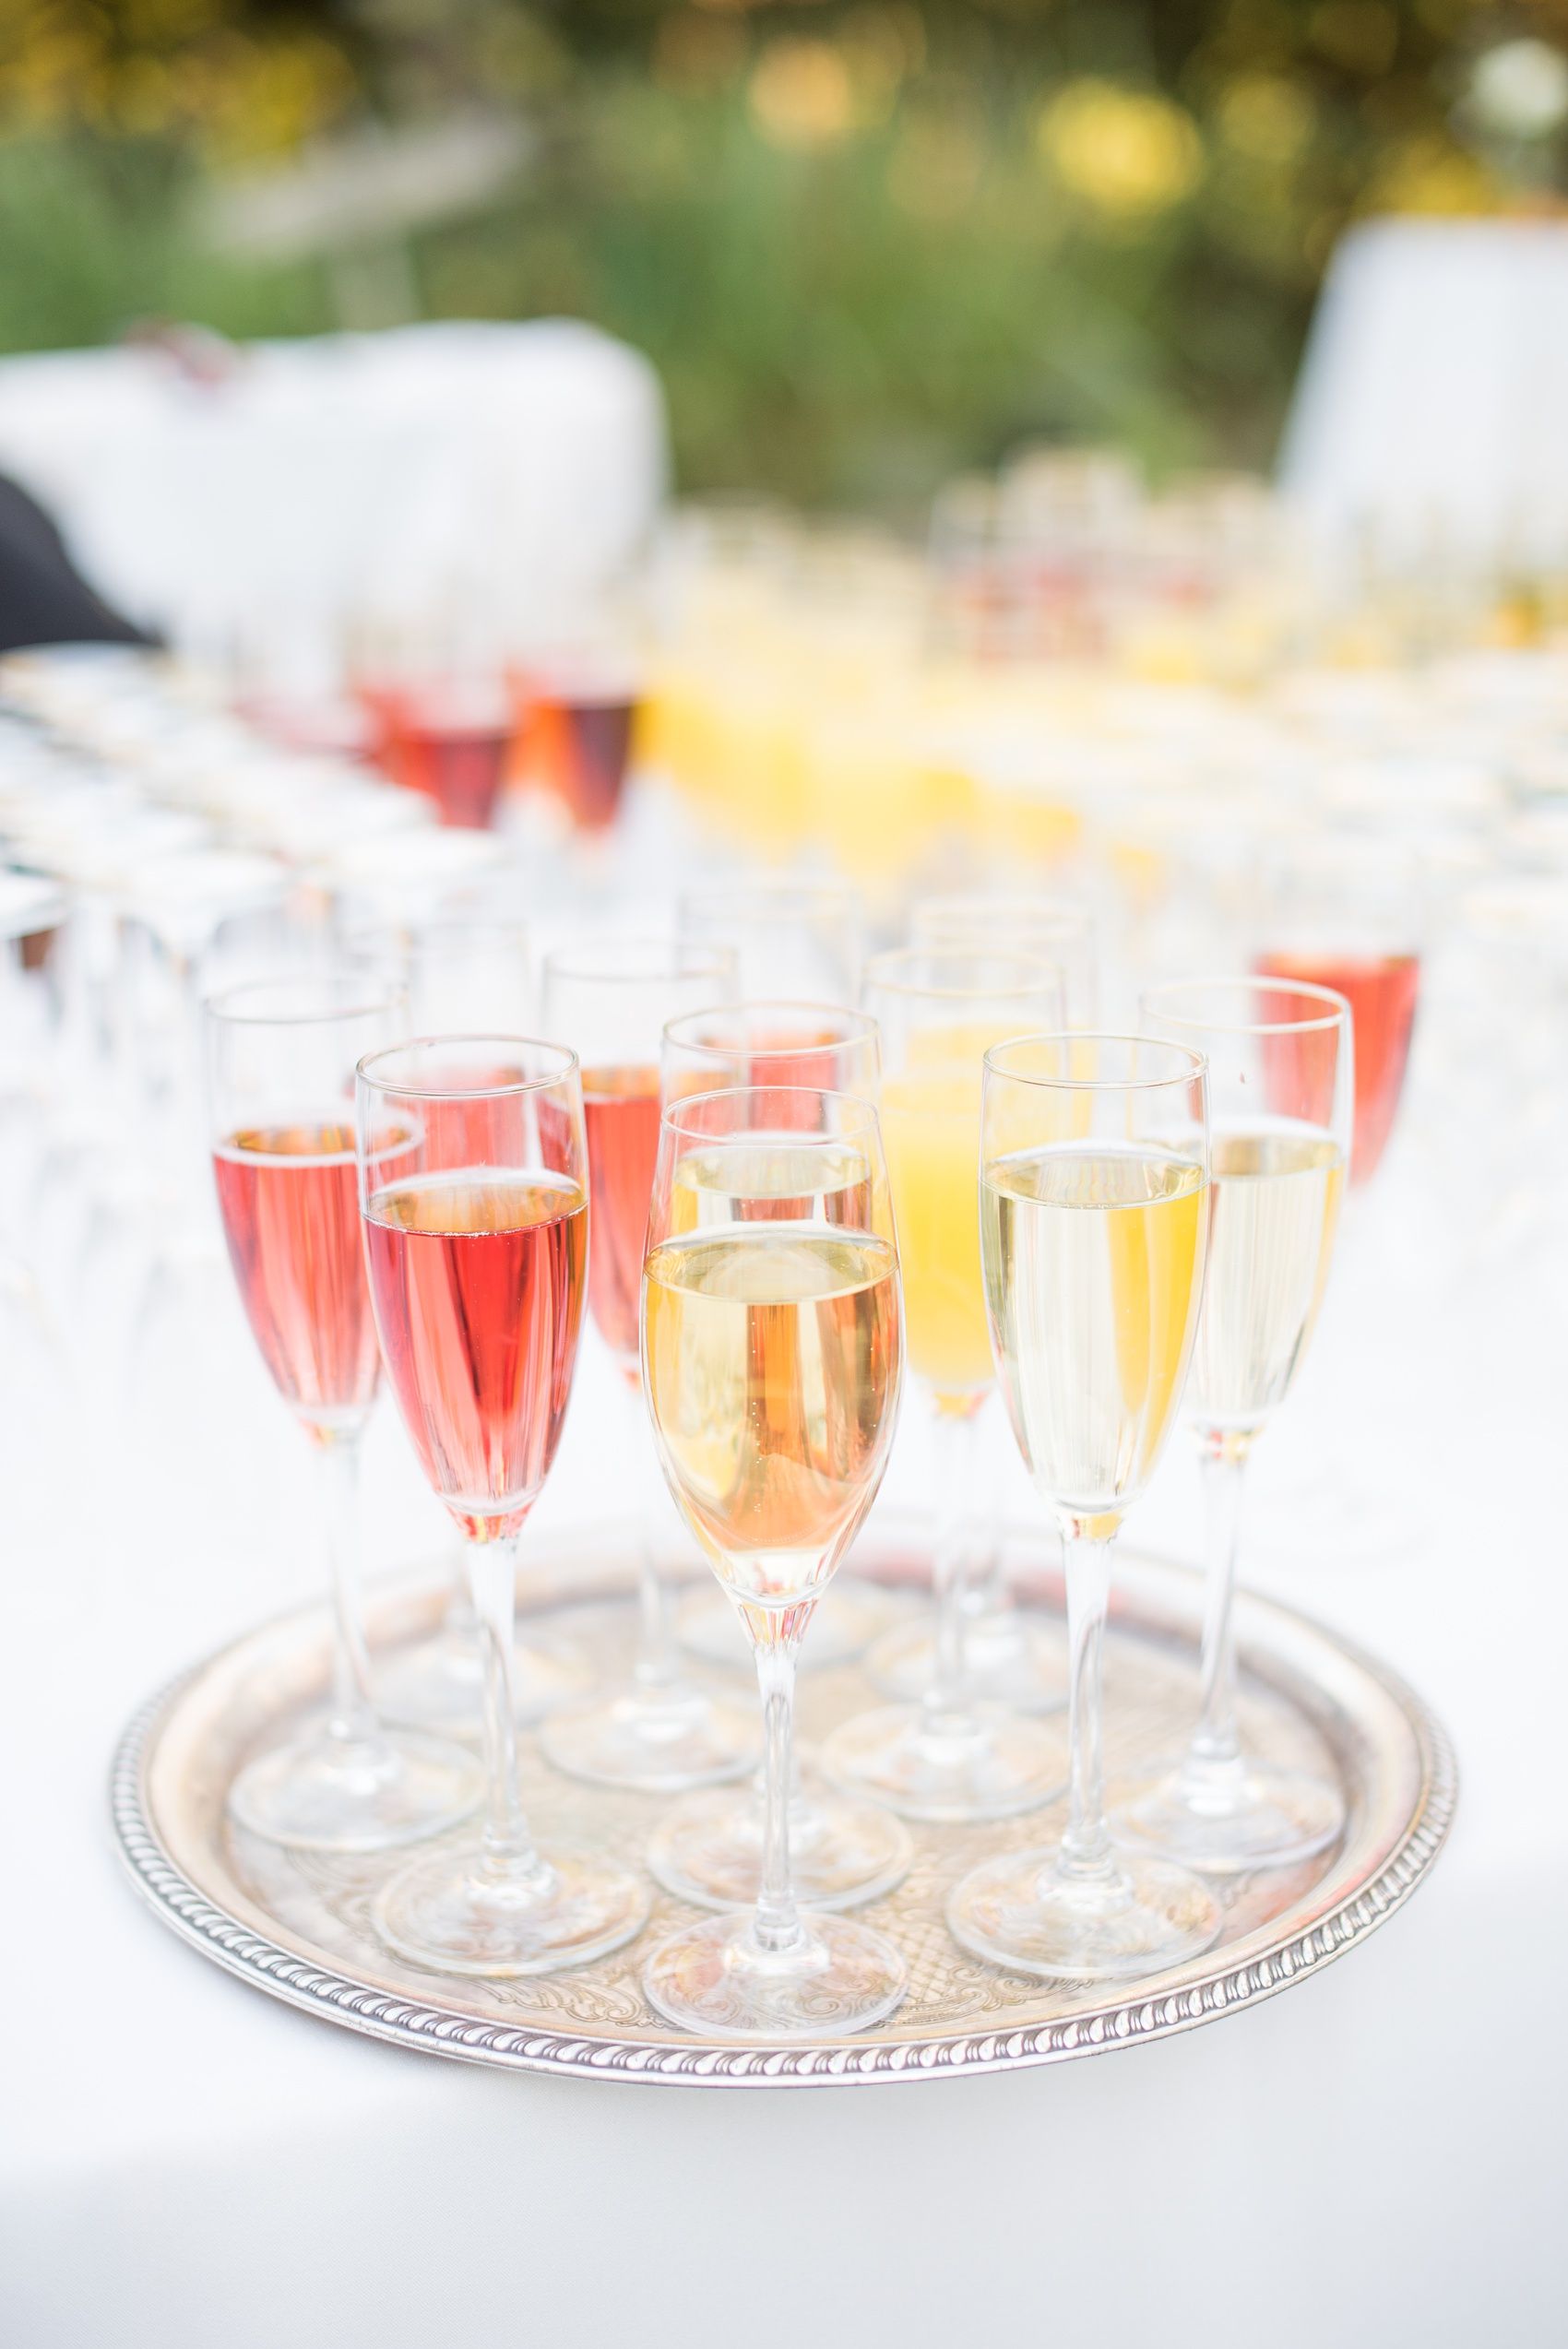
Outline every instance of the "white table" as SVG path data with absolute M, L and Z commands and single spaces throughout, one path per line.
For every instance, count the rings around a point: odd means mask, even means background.
M 1413 1538 L 1382 1561 L 1290 1566 L 1253 1539 L 1251 1573 L 1386 1656 L 1438 1709 L 1456 1740 L 1464 1783 L 1457 1828 L 1431 1883 L 1363 1949 L 1268 2004 L 1170 2042 L 1015 2075 L 837 2093 L 708 2092 L 503 2076 L 398 2052 L 303 2018 L 231 1980 L 176 1941 L 138 1903 L 109 1847 L 103 1779 L 123 1718 L 179 1665 L 316 1584 L 301 1446 L 215 1289 L 211 1347 L 183 1390 L 212 1432 L 205 1472 L 177 1492 L 159 1475 L 158 1411 L 186 1407 L 172 1384 L 149 1413 L 141 1458 L 16 1463 L 7 1481 L 0 1740 L 6 1931 L 0 1952 L 0 2337 L 10 2349 L 429 2349 L 454 2342 L 839 2343 L 1065 2342 L 1170 2349 L 1241 2341 L 1554 2349 L 1568 2334 L 1568 2271 L 1561 2254 L 1561 2106 L 1568 2069 L 1568 1753 L 1562 1695 L 1568 1616 L 1559 1494 L 1565 1402 L 1561 1293 L 1542 1255 L 1467 1284 L 1429 1283 L 1419 1190 L 1396 1147 L 1344 1257 L 1313 1358 L 1256 1465 L 1259 1524 L 1336 1430 L 1340 1470 L 1424 1494 Z M 380 1557 L 407 1562 L 439 1547 L 440 1523 L 385 1406 L 369 1441 L 372 1536 Z M 614 1506 L 591 1443 L 609 1371 L 588 1357 L 540 1528 Z M 1133 1539 L 1194 1553 L 1196 1474 L 1179 1440 L 1133 1525 Z M 919 1444 L 905 1441 L 889 1484 L 914 1490 Z M 1008 1464 L 1016 1506 L 1037 1506 Z
M 344 655 L 398 647 L 461 667 L 588 627 L 654 525 L 666 481 L 663 395 L 652 368 L 637 352 L 578 321 L 543 320 L 517 325 L 457 323 L 244 346 L 213 381 L 191 381 L 159 350 L 125 349 L 30 355 L 0 361 L 0 463 L 50 507 L 91 582 L 132 616 L 161 629 L 179 648 L 247 673 L 255 688 L 323 690 L 338 683 Z
M 1568 542 L 1568 442 L 1561 425 L 1568 395 L 1568 224 L 1561 219 L 1373 219 L 1348 235 L 1334 256 L 1296 388 L 1280 465 L 1281 483 L 1344 554 L 1438 571 L 1459 564 L 1551 572 L 1561 567 Z

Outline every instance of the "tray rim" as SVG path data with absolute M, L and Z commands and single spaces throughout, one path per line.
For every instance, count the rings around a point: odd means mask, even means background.
M 747 2088 L 869 2085 L 1029 2069 L 1177 2035 L 1271 1998 L 1340 1957 L 1402 1907 L 1432 1868 L 1453 1823 L 1458 1794 L 1457 1762 L 1446 1730 L 1408 1683 L 1378 1658 L 1307 1614 L 1259 1591 L 1247 1590 L 1245 1601 L 1325 1642 L 1377 1685 L 1410 1726 L 1421 1774 L 1407 1826 L 1377 1870 L 1277 1946 L 1238 1963 L 1218 1962 L 1176 1989 L 1152 1993 L 1138 1983 L 1111 1987 L 1097 2007 L 1017 2027 L 961 2032 L 917 2043 L 854 2040 L 774 2046 L 610 2038 L 505 2023 L 386 1991 L 289 1950 L 224 1909 L 175 1862 L 160 1837 L 147 1796 L 147 1778 L 160 1727 L 191 1686 L 228 1652 L 309 1608 L 291 1608 L 250 1628 L 172 1678 L 138 1708 L 120 1736 L 110 1773 L 108 1812 L 116 1853 L 137 1892 L 169 1929 L 226 1972 L 286 2005 L 384 2043 L 498 2069 L 638 2084 Z M 1177 1560 L 1134 1550 L 1126 1562 L 1191 1575 Z

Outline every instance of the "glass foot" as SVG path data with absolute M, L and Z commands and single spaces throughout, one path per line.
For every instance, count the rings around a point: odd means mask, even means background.
M 1221 1929 L 1221 1911 L 1199 1877 L 1169 1862 L 1119 1854 L 1104 1879 L 1068 1878 L 1058 1872 L 1057 1848 L 1007 1855 L 981 1865 L 959 1881 L 948 1902 L 947 1919 L 952 1934 L 967 1951 L 1010 1972 L 1075 1982 L 1134 1978 L 1182 1964 L 1208 1948 Z
M 479 1731 L 482 1703 L 482 1667 L 477 1635 L 448 1630 L 390 1658 L 377 1668 L 374 1691 L 382 1714 L 389 1720 L 460 1734 Z M 564 1642 L 542 1638 L 515 1643 L 513 1685 L 516 1716 L 519 1726 L 529 1726 L 565 1704 L 580 1700 L 592 1684 L 593 1673 L 585 1657 Z
M 412 1964 L 442 1973 L 498 1978 L 520 1977 L 586 1963 L 630 1941 L 646 1923 L 649 1906 L 648 1887 L 634 1874 L 577 1855 L 540 1853 L 511 1875 L 490 1866 L 482 1842 L 477 1841 L 422 1856 L 399 1870 L 382 1890 L 372 1912 L 376 1932 L 390 1950 Z
M 1045 1625 L 1009 1607 L 965 1620 L 965 1656 L 970 1690 L 978 1701 L 997 1702 L 1016 1711 L 1041 1714 L 1060 1711 L 1066 1703 L 1064 1642 Z M 888 1631 L 876 1643 L 867 1662 L 870 1676 L 882 1693 L 899 1703 L 917 1703 L 934 1684 L 936 1667 L 935 1627 L 928 1615 Z
M 759 1716 L 682 1685 L 659 1692 L 633 1686 L 604 1702 L 552 1715 L 539 1732 L 545 1758 L 563 1774 L 596 1784 L 654 1792 L 675 1793 L 742 1776 L 756 1768 L 762 1745 Z
M 439 1833 L 471 1814 L 482 1797 L 484 1778 L 473 1756 L 436 1739 L 401 1732 L 377 1733 L 362 1739 L 340 1738 L 325 1729 L 260 1755 L 237 1775 L 228 1796 L 229 1812 L 239 1826 L 271 1842 L 303 1850 L 372 1852 L 410 1844 Z
M 819 1669 L 851 1663 L 884 1631 L 894 1611 L 893 1601 L 874 1584 L 854 1578 L 837 1577 L 817 1602 L 800 1660 L 801 1669 Z M 705 1591 L 694 1595 L 681 1609 L 677 1629 L 682 1647 L 705 1661 L 751 1672 L 754 1666 L 752 1646 L 733 1605 L 726 1596 L 711 1596 Z
M 822 1774 L 845 1793 L 869 1797 L 906 1817 L 945 1824 L 1011 1817 L 1041 1806 L 1062 1793 L 1067 1772 L 1066 1740 L 1059 1729 L 986 1705 L 961 1715 L 932 1717 L 918 1705 L 883 1708 L 854 1717 L 836 1729 L 819 1751 Z
M 1134 1847 L 1150 1850 L 1208 1873 L 1231 1874 L 1254 1869 L 1289 1867 L 1327 1847 L 1339 1837 L 1345 1824 L 1345 1805 L 1337 1790 L 1321 1779 L 1243 1756 L 1233 1763 L 1206 1764 L 1189 1757 L 1169 1767 L 1158 1783 L 1118 1813 L 1113 1825 L 1119 1837 Z
M 706 2038 L 731 2039 L 834 2036 L 866 2030 L 891 2015 L 905 1995 L 909 1976 L 904 1959 L 891 1940 L 857 1921 L 809 1912 L 801 1916 L 799 1943 L 781 1953 L 763 1950 L 751 1915 L 719 1916 L 676 1932 L 657 1946 L 643 1970 L 643 1990 L 647 2002 L 667 2021 Z
M 673 1895 L 700 1907 L 753 1909 L 761 1888 L 763 1808 L 756 1789 L 726 1789 L 688 1795 L 660 1820 L 648 1846 L 646 1862 L 657 1881 Z M 793 1883 L 798 1899 L 809 1909 L 837 1910 L 871 1901 L 892 1890 L 909 1869 L 914 1846 L 907 1830 L 891 1812 L 871 1802 L 798 1797 L 790 1804 L 790 1834 Z

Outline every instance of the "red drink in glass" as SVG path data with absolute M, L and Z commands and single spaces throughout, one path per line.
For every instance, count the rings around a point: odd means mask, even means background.
M 466 1171 L 398 1182 L 374 1193 L 365 1211 L 364 1236 L 372 1294 L 389 1379 L 426 1476 L 472 1539 L 506 1536 L 519 1528 L 552 1463 L 570 1391 L 583 1307 L 589 1220 L 583 1190 L 564 1176 Z
M 232 1263 L 249 1323 L 267 1366 L 285 1400 L 303 1418 L 326 1422 L 339 1415 L 362 1416 L 374 1398 L 380 1357 L 366 1280 L 359 1219 L 352 1127 L 323 1123 L 242 1129 L 214 1149 L 214 1169 L 220 1212 Z
M 657 1069 L 634 1066 L 584 1071 L 582 1079 L 592 1207 L 592 1243 L 589 1272 L 589 1299 L 600 1332 L 629 1374 L 635 1377 L 638 1353 L 639 1303 L 647 1214 L 657 1157 L 660 1116 L 659 1079 Z
M 434 800 L 445 825 L 483 829 L 489 825 L 504 775 L 514 730 L 510 708 L 499 690 L 434 685 L 416 688 L 380 687 L 366 689 L 362 695 L 379 723 L 378 762 L 394 780 Z
M 612 824 L 619 809 L 629 764 L 637 704 L 635 695 L 624 686 L 596 688 L 556 682 L 536 682 L 519 687 L 518 703 L 526 769 L 530 779 L 563 801 L 576 823 L 587 829 L 602 829 Z
M 1348 1001 L 1352 1015 L 1355 1087 L 1351 1182 L 1360 1186 L 1374 1174 L 1389 1139 L 1405 1077 L 1419 989 L 1420 961 L 1414 953 L 1374 955 L 1268 955 L 1258 964 L 1262 974 L 1313 982 L 1334 990 Z

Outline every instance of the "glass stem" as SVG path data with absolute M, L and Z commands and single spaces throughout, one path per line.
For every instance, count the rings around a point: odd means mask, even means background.
M 1244 1467 L 1250 1441 L 1245 1435 L 1206 1430 L 1200 1434 L 1207 1560 L 1202 1645 L 1200 1716 L 1185 1764 L 1186 1774 L 1208 1785 L 1238 1774 L 1242 1767 L 1236 1708 L 1236 1675 L 1233 1622 L 1233 1595 Z
M 371 1673 L 359 1584 L 359 1430 L 347 1434 L 318 1428 L 311 1430 L 331 1575 L 335 1619 L 333 1701 L 328 1734 L 342 1745 L 362 1744 L 374 1737 L 377 1727 L 371 1691 Z
M 1079 1881 L 1109 1881 L 1117 1872 L 1105 1817 L 1101 1722 L 1103 1638 L 1108 1608 L 1111 1550 L 1119 1520 L 1111 1515 L 1063 1518 L 1063 1536 L 1069 1655 L 1069 1726 L 1070 1758 L 1069 1821 L 1063 1836 L 1057 1867 L 1059 1875 Z
M 985 1412 L 976 1412 L 974 1439 L 975 1470 L 970 1490 L 980 1488 L 974 1513 L 980 1539 L 981 1591 L 979 1613 L 992 1617 L 1007 1614 L 1014 1609 L 1013 1593 L 1004 1564 L 1000 1479 L 994 1474 L 980 1479 L 986 1441 Z
M 647 1508 L 639 1496 L 637 1514 L 639 1628 L 639 1645 L 633 1676 L 640 1689 L 651 1694 L 671 1692 L 681 1680 L 671 1595 L 657 1565 Z M 629 1441 L 640 1448 L 633 1456 L 640 1460 L 647 1441 L 647 1415 L 642 1402 L 640 1382 L 633 1377 L 627 1381 L 630 1399 Z
M 481 1872 L 492 1879 L 527 1880 L 542 1872 L 531 1843 L 520 1798 L 513 1677 L 517 1536 L 491 1533 L 469 1541 L 468 1551 L 469 1570 L 481 1652 L 483 1750 L 487 1788 Z
M 764 1721 L 764 1829 L 760 1888 L 753 1926 L 754 1938 L 766 1952 L 779 1953 L 796 1946 L 803 1937 L 794 1897 L 790 1843 L 790 1812 L 792 1785 L 793 1715 L 798 1625 L 769 1619 L 755 1652 Z
M 950 1732 L 967 1726 L 968 1701 L 965 1608 L 967 1575 L 967 1546 L 976 1451 L 976 1415 L 939 1409 L 937 1420 L 942 1504 L 932 1550 L 932 1580 L 936 1619 L 933 1679 L 922 1701 L 927 1730 Z
M 635 1677 L 640 1688 L 648 1691 L 668 1691 L 675 1686 L 679 1674 L 670 1596 L 653 1558 L 651 1536 L 646 1525 L 638 1530 L 638 1588 L 640 1617 L 640 1637 Z

